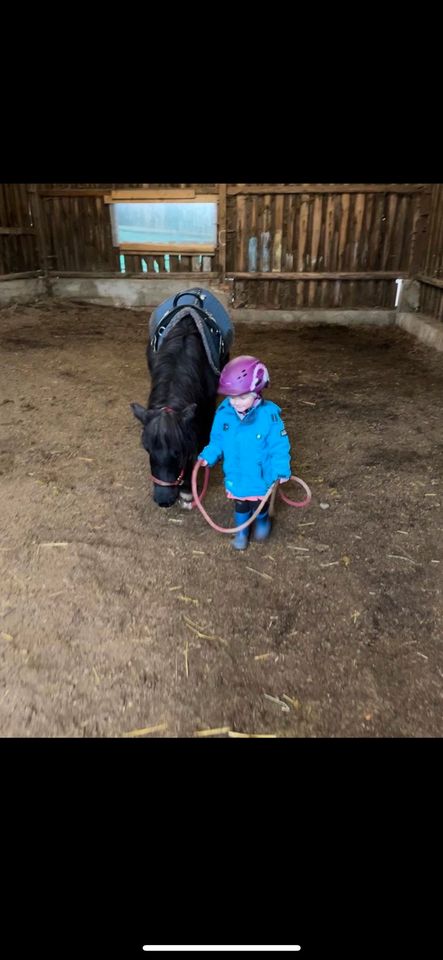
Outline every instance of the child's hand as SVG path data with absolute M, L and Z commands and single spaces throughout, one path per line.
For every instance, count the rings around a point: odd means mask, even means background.
M 200 462 L 202 466 L 206 467 L 207 465 L 208 467 L 208 464 L 206 460 L 202 459 Z
M 288 477 L 286 478 L 279 478 L 279 483 L 282 484 L 287 482 L 291 479 Z

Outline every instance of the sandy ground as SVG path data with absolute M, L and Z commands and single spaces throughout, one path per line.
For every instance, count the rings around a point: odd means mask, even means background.
M 145 351 L 147 316 L 140 312 L 51 302 L 0 309 L 0 735 L 11 737 L 113 737 L 154 726 L 149 737 L 188 737 L 208 728 L 285 737 L 441 737 L 443 730 L 442 576 L 443 372 L 441 357 L 394 329 L 301 328 L 290 331 L 237 327 L 236 352 L 258 353 L 270 367 L 273 382 L 268 397 L 280 404 L 293 445 L 293 467 L 313 488 L 313 504 L 306 512 L 279 505 L 270 541 L 235 554 L 227 538 L 213 533 L 197 511 L 159 510 L 151 499 L 147 460 L 129 402 L 145 402 L 148 392 Z M 216 469 L 205 504 L 217 521 L 229 526 L 233 518 Z

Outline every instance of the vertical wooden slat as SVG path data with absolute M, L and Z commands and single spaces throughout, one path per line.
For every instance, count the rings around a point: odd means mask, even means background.
M 355 208 L 357 195 L 351 193 L 349 208 L 349 224 L 347 245 L 346 252 L 346 269 L 353 271 L 355 263 L 356 243 L 356 221 Z M 346 308 L 354 308 L 355 292 L 355 285 L 354 281 L 346 282 L 346 288 L 344 292 Z
M 322 196 L 315 196 L 313 204 L 312 229 L 311 248 L 311 268 L 314 272 L 319 269 L 318 263 L 322 216 Z M 315 281 L 309 283 L 309 302 L 314 302 L 316 284 Z
M 393 257 L 392 244 L 392 238 L 394 234 L 395 218 L 397 209 L 398 201 L 397 195 L 391 194 L 388 198 L 386 228 L 384 236 L 381 270 L 390 270 Z
M 251 196 L 250 209 L 248 224 L 248 252 L 247 256 L 248 264 L 248 270 L 252 273 L 257 272 L 258 266 L 258 255 L 259 257 L 258 244 L 257 217 L 257 197 Z
M 366 209 L 368 198 L 366 194 L 357 194 L 356 214 L 357 222 L 357 239 L 356 237 L 357 246 L 356 259 L 357 269 L 362 269 L 363 254 L 365 241 L 364 235 L 365 233 L 365 225 Z
M 46 291 L 50 294 L 50 288 L 48 272 L 49 268 L 47 234 L 44 212 L 41 200 L 38 193 L 38 184 L 32 184 L 30 197 L 31 203 L 32 217 L 35 227 L 39 258 L 39 267 L 43 272 L 45 280 Z
M 443 193 L 440 184 L 434 193 L 434 198 L 435 206 L 433 212 L 433 229 L 431 255 L 429 266 L 429 276 L 434 277 L 439 276 L 443 255 L 442 247 L 443 233 Z M 438 299 L 435 295 L 434 304 L 434 314 L 438 309 Z
M 374 240 L 375 247 L 373 255 L 374 257 L 374 270 L 382 270 L 384 239 L 387 230 L 388 214 L 388 199 L 386 194 L 380 194 L 376 201 L 378 208 L 377 212 L 378 220 L 377 224 L 378 228 L 375 233 Z
M 43 201 L 46 216 L 50 223 L 53 234 L 53 247 L 55 254 L 55 258 L 56 268 L 60 270 L 69 269 L 69 267 L 66 267 L 64 253 L 64 236 L 63 225 L 61 221 L 61 199 L 55 196 L 54 199 L 43 199 Z
M 6 200 L 5 195 L 6 189 L 6 185 L 0 183 L 0 226 L 7 226 L 6 217 Z
M 139 256 L 132 254 L 125 254 L 125 263 L 126 273 L 131 274 L 140 272 Z
M 271 195 L 265 194 L 263 198 L 263 221 L 262 244 L 262 260 L 264 272 L 270 272 L 272 268 L 272 264 L 273 248 L 271 226 L 272 222 Z M 263 285 L 264 289 L 265 300 L 267 301 L 269 293 L 269 284 L 266 280 Z
M 6 225 L 13 225 L 14 219 L 14 214 L 12 202 L 11 189 L 11 185 L 7 183 L 4 198 L 5 209 Z
M 236 270 L 240 272 L 245 271 L 246 267 L 246 248 L 245 225 L 245 204 L 246 200 L 244 196 L 240 195 L 236 197 L 236 235 L 235 239 L 236 243 Z
M 333 306 L 337 308 L 341 306 L 341 290 L 342 286 L 338 280 L 334 283 Z
M 400 270 L 407 269 L 409 256 L 408 256 L 411 239 L 411 209 L 412 207 L 411 198 L 405 196 L 400 198 L 395 234 L 395 238 L 393 264 L 393 269 L 397 268 Z
M 425 269 L 425 274 L 432 277 L 435 264 L 436 249 L 435 240 L 438 230 L 438 218 L 440 195 L 439 184 L 434 184 L 432 192 L 431 205 L 432 213 L 430 226 Z
M 307 195 L 307 222 L 306 229 L 305 258 L 306 269 L 310 271 L 311 270 L 312 250 L 313 216 L 314 206 L 314 197 Z
M 225 250 L 226 260 L 226 270 L 230 272 L 235 270 L 235 244 L 233 241 L 235 236 L 236 224 L 236 218 L 235 197 L 228 197 L 226 204 L 226 246 Z
M 324 250 L 324 270 L 332 270 L 331 262 L 333 242 L 334 226 L 334 196 L 330 195 L 326 198 L 325 211 L 325 227 Z M 329 297 L 331 290 L 331 285 L 329 281 L 322 284 L 320 296 L 320 307 L 327 307 L 329 304 Z
M 381 270 L 384 232 L 386 228 L 386 203 L 387 205 L 386 195 L 380 193 L 375 200 L 375 221 L 373 233 L 370 238 L 369 247 L 369 262 L 371 266 L 373 265 L 374 270 Z
M 301 199 L 299 218 L 297 257 L 297 272 L 303 272 L 305 269 L 305 253 L 307 237 L 308 212 L 309 206 L 307 194 L 302 194 Z M 303 305 L 303 285 L 297 284 L 296 303 L 298 307 Z
M 326 198 L 325 223 L 324 259 L 324 270 L 331 270 L 331 254 L 334 225 L 334 196 L 331 195 Z
M 22 223 L 19 185 L 13 183 L 12 188 L 13 218 L 12 224 L 18 226 Z M 16 250 L 15 251 L 15 261 L 17 264 L 19 270 L 24 270 L 26 262 L 24 255 L 24 243 L 25 237 L 14 237 Z
M 88 244 L 89 258 L 94 270 L 99 269 L 99 260 L 97 244 L 97 225 L 95 215 L 95 201 L 93 197 L 87 199 L 84 209 L 85 225 L 87 229 Z
M 80 206 L 85 202 L 79 199 L 78 197 L 73 198 L 71 210 L 72 210 L 71 216 L 73 217 L 71 234 L 72 248 L 72 253 L 70 256 L 70 261 L 72 255 L 73 269 L 81 271 L 82 269 L 82 260 L 80 248 L 80 241 L 79 228 L 81 216 L 80 213 Z
M 333 199 L 333 233 L 330 258 L 331 270 L 338 271 L 338 256 L 339 236 L 341 209 L 341 199 L 339 195 L 335 195 Z
M 341 198 L 341 219 L 339 231 L 338 258 L 338 270 L 342 271 L 345 269 L 347 244 L 349 220 L 350 198 L 350 194 L 344 194 Z
M 284 197 L 281 195 L 276 195 L 274 202 L 275 213 L 274 232 L 273 254 L 272 259 L 272 269 L 278 272 L 280 272 L 282 268 L 282 247 L 283 225 L 284 203 Z
M 290 197 L 284 195 L 283 202 L 283 225 L 282 248 L 282 270 L 288 270 L 288 262 L 292 262 L 291 252 L 292 244 L 292 235 L 293 223 L 289 203 Z M 283 309 L 290 309 L 290 284 L 283 282 L 281 285 L 281 301 Z
M 8 271 L 6 256 L 6 247 L 5 243 L 6 237 L 0 237 L 0 274 L 5 274 L 12 271 Z M 0 226 L 6 226 L 5 195 L 5 185 L 0 183 Z
M 9 268 L 7 254 L 8 246 L 4 243 L 8 238 L 4 236 L 0 236 L 0 270 L 1 274 L 6 274 L 12 272 Z
M 362 233 L 361 257 L 360 262 L 362 268 L 366 270 L 368 268 L 369 244 L 373 222 L 374 210 L 374 196 L 368 195 L 366 199 L 366 202 L 364 214 L 364 220 Z
M 62 236 L 62 242 L 64 269 L 69 271 L 69 265 L 71 261 L 71 246 L 70 229 L 72 221 L 72 214 L 71 216 L 72 205 L 71 198 L 62 198 L 60 202 L 60 225 Z M 89 245 L 85 243 L 85 248 L 82 254 L 89 253 Z M 91 257 L 88 255 L 87 259 L 92 269 L 94 269 Z M 87 230 L 86 218 L 82 217 L 83 223 Z
M 105 209 L 105 205 L 102 198 L 95 198 L 95 213 L 97 221 L 98 232 L 99 258 L 102 265 L 102 269 L 106 271 L 109 267 L 109 260 L 106 253 L 106 224 L 105 215 L 110 218 L 110 214 L 108 208 Z
M 286 247 L 284 263 L 284 269 L 290 272 L 294 270 L 294 256 L 293 251 L 296 214 L 293 196 L 290 195 L 285 197 L 286 213 Z
M 101 270 L 106 270 L 107 264 L 106 265 L 105 246 L 104 242 L 105 236 L 103 214 L 103 202 L 101 198 L 96 197 L 94 200 L 94 214 L 97 226 L 96 235 L 98 258 Z
M 7 196 L 8 192 L 8 184 L 2 184 L 1 187 L 2 194 L 1 195 L 1 217 L 0 224 L 3 226 L 10 226 L 11 222 L 9 217 L 8 210 Z
M 247 195 L 245 206 L 244 226 L 245 236 L 244 244 L 246 268 L 247 272 L 251 271 L 251 259 L 250 252 L 252 228 L 251 224 L 252 214 L 251 197 Z
M 355 196 L 354 221 L 355 225 L 353 257 L 352 262 L 355 269 L 358 270 L 359 266 L 359 256 L 363 221 L 364 217 L 365 199 L 365 194 L 356 194 Z
M 293 231 L 292 254 L 293 271 L 297 270 L 298 258 L 299 230 L 299 226 L 301 202 L 301 196 L 298 195 L 293 198 L 292 204 L 293 218 Z
M 225 282 L 226 268 L 226 255 L 227 233 L 226 206 L 226 194 L 227 184 L 219 184 L 218 203 L 218 269 L 221 284 Z
M 75 218 L 74 207 L 75 198 L 65 198 L 62 200 L 61 213 L 63 221 L 64 253 L 65 269 L 70 270 L 69 264 L 74 263 L 78 265 L 73 269 L 88 269 L 92 271 L 96 271 L 96 264 L 91 236 L 94 224 L 90 218 L 90 205 L 89 198 L 81 199 L 78 208 L 78 216 Z
M 435 218 L 436 228 L 434 234 L 434 239 L 431 263 L 431 276 L 438 276 L 439 274 L 442 261 L 442 249 L 441 244 L 443 220 L 443 191 L 441 185 L 435 190 L 436 203 Z
M 276 288 L 274 292 L 273 301 L 273 309 L 280 309 L 280 305 L 282 302 L 282 284 L 280 281 L 275 283 L 272 285 Z
M 257 265 L 257 272 L 261 272 L 263 267 L 262 252 L 263 217 L 264 205 L 263 195 L 256 197 L 256 218 L 257 254 L 256 253 Z
M 439 278 L 442 276 L 443 270 L 443 185 L 440 183 L 438 193 L 438 214 L 437 212 L 439 226 L 436 245 L 437 255 L 434 264 L 434 271 L 433 275 Z
M 97 204 L 97 198 L 91 197 L 89 205 L 89 215 L 91 219 L 93 229 L 91 239 L 93 246 L 94 253 L 95 269 L 99 271 L 104 269 L 102 253 L 102 226 L 99 214 L 99 208 Z

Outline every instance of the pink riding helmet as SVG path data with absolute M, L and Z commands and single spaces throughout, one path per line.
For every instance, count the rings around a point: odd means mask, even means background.
M 260 393 L 269 383 L 269 374 L 266 366 L 254 356 L 243 355 L 234 359 L 227 364 L 222 371 L 219 382 L 218 393 L 233 397 L 254 391 Z

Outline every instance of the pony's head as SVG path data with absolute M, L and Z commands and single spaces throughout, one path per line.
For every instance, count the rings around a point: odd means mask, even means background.
M 154 485 L 153 497 L 156 504 L 162 507 L 170 507 L 176 502 L 188 461 L 197 454 L 197 438 L 194 425 L 196 404 L 192 403 L 179 411 L 167 406 L 149 409 L 133 402 L 131 407 L 135 416 L 143 425 L 142 444 L 150 456 L 151 475 Z

